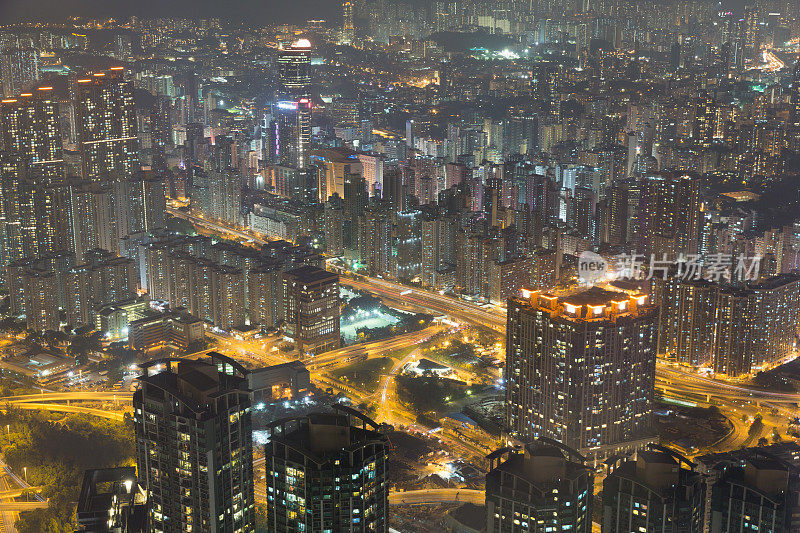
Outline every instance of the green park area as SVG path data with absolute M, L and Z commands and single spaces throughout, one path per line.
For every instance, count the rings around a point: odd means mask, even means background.
M 401 402 L 409 406 L 419 414 L 425 414 L 436 413 L 437 417 L 448 413 L 450 403 L 462 399 L 467 396 L 467 392 L 470 388 L 467 384 L 456 380 L 434 376 L 416 376 L 407 374 L 396 377 L 398 395 Z
M 134 463 L 133 423 L 131 419 L 120 422 L 79 414 L 61 415 L 35 411 L 24 411 L 8 407 L 0 416 L 0 450 L 6 462 L 21 478 L 24 473 L 29 485 L 42 487 L 41 495 L 49 500 L 49 508 L 22 513 L 16 526 L 19 533 L 62 533 L 75 531 L 75 503 L 78 498 L 84 471 L 88 469 L 130 465 Z

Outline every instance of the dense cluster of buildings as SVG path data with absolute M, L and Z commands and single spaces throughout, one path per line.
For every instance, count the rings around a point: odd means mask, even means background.
M 761 531 L 792 531 L 798 527 L 798 445 L 792 443 L 699 457 L 694 462 L 669 449 L 654 445 L 631 456 L 619 456 L 607 462 L 607 473 L 603 481 L 601 530 L 605 533 L 628 533 L 632 531 L 701 533 Z M 486 532 L 491 533 L 518 531 L 564 531 L 589 532 L 593 530 L 593 505 L 594 471 L 576 451 L 555 441 L 544 439 L 529 444 L 522 450 L 502 449 L 490 455 L 491 465 L 486 484 Z
M 0 30 L 0 54 L 10 89 L 0 106 L 3 190 L 0 262 L 4 267 L 74 253 L 74 269 L 89 263 L 96 248 L 135 261 L 139 292 L 187 311 L 224 330 L 247 323 L 270 327 L 284 318 L 278 304 L 262 305 L 257 285 L 271 265 L 262 260 L 224 260 L 168 243 L 175 227 L 167 227 L 167 197 L 173 214 L 296 244 L 356 271 L 502 305 L 524 288 L 543 290 L 574 282 L 576 257 L 588 249 L 609 257 L 623 252 L 673 260 L 689 255 L 705 264 L 719 254 L 760 257 L 765 277 L 790 273 L 800 265 L 800 220 L 779 192 L 800 153 L 800 70 L 791 51 L 797 19 L 791 2 L 760 2 L 734 14 L 706 1 L 640 6 L 621 1 L 562 5 L 471 2 L 415 7 L 399 1 L 345 2 L 341 21 L 269 28 L 229 27 L 220 20 L 72 20 L 77 27 L 101 27 L 116 36 L 110 46 L 45 26 L 18 25 Z M 794 346 L 789 317 L 776 322 L 766 355 L 725 348 L 725 332 L 742 324 L 715 327 L 714 346 L 685 347 L 685 332 L 659 330 L 659 352 L 731 375 L 752 371 Z M 63 277 L 58 267 L 26 277 L 29 295 L 11 307 L 36 330 L 95 322 L 100 307 L 120 302 L 90 301 L 72 318 L 65 298 L 59 298 L 60 316 L 36 309 L 37 295 Z M 82 75 L 59 75 L 74 49 L 111 57 L 120 65 Z M 738 307 L 763 308 L 762 289 L 737 286 L 720 296 Z M 712 313 L 742 323 L 757 323 L 766 317 L 726 313 L 723 304 Z M 680 306 L 659 298 L 654 302 L 682 313 L 703 306 Z M 692 316 L 670 322 L 695 323 Z
M 800 215 L 796 196 L 800 158 L 800 6 L 796 0 L 760 0 L 732 9 L 710 0 L 438 1 L 420 5 L 402 0 L 346 0 L 336 20 L 261 27 L 213 19 L 71 19 L 63 24 L 35 23 L 0 26 L 0 283 L 9 296 L 9 313 L 35 332 L 91 328 L 142 351 L 193 345 L 206 330 L 275 329 L 292 339 L 302 356 L 339 347 L 339 279 L 325 265 L 508 308 L 505 413 L 510 437 L 549 443 L 512 453 L 493 467 L 487 480 L 488 530 L 588 531 L 591 527 L 593 463 L 639 449 L 637 457 L 613 466 L 604 484 L 604 529 L 611 531 L 782 531 L 794 524 L 796 473 L 779 458 L 750 454 L 702 467 L 660 449 L 642 450 L 650 441 L 657 355 L 733 377 L 753 373 L 796 352 L 800 315 Z M 252 531 L 255 511 L 250 426 L 251 390 L 273 397 L 308 387 L 306 374 L 291 366 L 275 371 L 282 381 L 272 390 L 233 361 L 214 356 L 214 362 L 162 361 L 146 367 L 135 400 L 138 481 L 128 471 L 87 474 L 85 500 L 114 501 L 111 518 L 138 511 L 136 482 L 145 487 L 151 531 Z M 275 423 L 267 455 L 267 500 L 272 528 L 291 531 L 386 531 L 386 439 L 369 420 L 346 410 Z M 577 259 L 588 250 L 607 260 L 623 255 L 643 257 L 643 273 L 654 278 L 633 290 L 575 289 L 584 282 Z M 732 263 L 712 279 L 654 275 L 654 263 L 716 267 L 720 257 L 755 257 L 761 266 L 751 279 L 736 278 Z M 78 511 L 87 526 L 100 516 L 90 504 Z M 236 237 L 225 242 L 195 232 Z

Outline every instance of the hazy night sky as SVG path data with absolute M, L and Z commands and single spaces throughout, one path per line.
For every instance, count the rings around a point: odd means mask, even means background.
M 59 21 L 70 15 L 125 18 L 134 15 L 143 17 L 168 16 L 192 18 L 214 16 L 234 21 L 245 20 L 254 25 L 264 25 L 277 22 L 302 22 L 306 20 L 323 18 L 329 21 L 338 21 L 341 16 L 341 0 L 154 0 L 0 0 L 0 22 L 5 23 L 23 20 L 38 20 Z M 725 0 L 724 3 L 736 6 L 742 4 L 744 0 Z M 427 0 L 411 0 L 422 4 Z
M 28 20 L 60 21 L 69 15 L 126 18 L 132 15 L 143 17 L 169 16 L 190 18 L 214 16 L 235 21 L 246 20 L 254 25 L 267 24 L 278 22 L 302 22 L 309 19 L 324 18 L 332 21 L 340 18 L 341 0 L 156 0 L 0 0 L 0 23 L 5 23 Z

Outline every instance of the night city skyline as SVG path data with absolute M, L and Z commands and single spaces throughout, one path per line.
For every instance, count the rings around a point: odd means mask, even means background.
M 0 533 L 800 533 L 800 0 L 366 0 L 106 2 L 5 0 L 0 12 Z

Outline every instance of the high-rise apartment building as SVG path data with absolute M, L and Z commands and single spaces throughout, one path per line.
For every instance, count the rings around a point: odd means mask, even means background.
M 660 261 L 666 253 L 667 259 L 673 260 L 680 254 L 695 254 L 698 250 L 701 214 L 701 205 L 699 195 L 699 182 L 695 176 L 687 175 L 678 176 L 667 173 L 646 176 L 641 183 L 640 203 L 637 211 L 638 225 L 638 251 L 648 257 L 651 253 Z
M 796 467 L 773 455 L 753 447 L 743 460 L 719 463 L 713 469 L 710 477 L 714 480 L 710 487 L 709 533 L 745 533 L 753 531 L 788 532 L 796 531 L 800 525 L 800 478 Z
M 125 79 L 124 67 L 113 67 L 107 71 L 93 73 L 87 77 L 78 79 L 73 87 L 73 92 L 77 137 L 81 159 L 82 178 L 87 181 L 102 181 L 114 178 L 129 178 L 137 168 L 138 158 L 138 141 L 133 82 Z
M 797 56 L 792 78 L 791 93 L 791 107 L 790 124 L 795 128 L 800 129 L 800 56 Z
M 609 466 L 609 472 L 602 484 L 603 517 L 602 532 L 607 533 L 628 533 L 634 531 L 645 531 L 655 533 L 703 533 L 704 516 L 706 497 L 706 485 L 704 476 L 696 469 L 696 465 L 681 455 L 667 448 L 651 445 L 648 450 L 638 450 L 635 459 L 619 459 Z
M 394 276 L 401 280 L 412 280 L 422 275 L 422 238 L 421 233 L 422 211 L 418 209 L 406 209 L 396 213 L 396 223 L 394 233 L 394 244 L 396 252 L 393 262 Z
M 384 205 L 375 204 L 368 207 L 364 210 L 358 221 L 358 244 L 360 264 L 364 267 L 367 274 L 372 276 L 388 274 L 392 252 L 392 226 L 389 212 Z
M 25 163 L 26 176 L 39 186 L 59 184 L 64 180 L 64 162 L 58 103 L 53 94 L 53 87 L 41 86 L 28 93 L 23 93 L 4 99 L 0 105 L 0 129 L 3 151 L 20 156 Z
M 594 478 L 592 469 L 585 464 L 585 459 L 574 450 L 549 439 L 539 439 L 525 446 L 523 451 L 515 451 L 510 448 L 504 448 L 489 454 L 490 470 L 486 477 L 486 501 L 487 533 L 508 533 L 519 531 L 542 533 L 550 531 L 571 531 L 577 533 L 588 533 L 592 531 L 592 513 Z
M 707 148 L 711 146 L 714 137 L 716 116 L 716 112 L 713 94 L 706 91 L 702 91 L 696 100 L 694 108 L 694 115 L 693 132 L 692 136 L 702 147 Z
M 650 438 L 655 376 L 656 343 L 658 314 L 656 308 L 647 304 L 645 295 L 632 295 L 595 288 L 563 296 L 522 290 L 522 297 L 508 300 L 507 351 L 505 372 L 507 428 L 520 438 L 545 437 L 556 440 L 586 455 L 605 456 L 618 450 L 638 447 Z
M 31 92 L 4 99 L 0 104 L 0 184 L 0 263 L 5 264 L 27 257 L 39 257 L 71 248 L 66 190 L 64 186 L 64 165 L 59 121 L 58 104 L 52 96 L 52 87 L 40 87 Z
M 74 326 L 94 324 L 96 313 L 104 306 L 124 302 L 135 297 L 138 286 L 138 279 L 135 261 L 129 258 L 118 257 L 106 251 L 94 249 L 84 258 L 86 262 L 79 265 L 64 274 L 64 287 L 67 323 Z
M 148 514 L 146 493 L 138 483 L 134 466 L 87 470 L 84 475 L 76 511 L 77 533 L 148 533 Z
M 27 329 L 40 332 L 47 331 L 58 331 L 60 327 L 58 300 L 58 279 L 55 272 L 38 269 L 28 269 L 22 277 L 25 299 L 25 310 L 27 325 Z
M 311 266 L 303 266 L 285 272 L 283 276 L 284 290 L 285 334 L 294 339 L 297 349 L 301 355 L 311 353 L 317 354 L 338 348 L 341 342 L 340 331 L 339 275 Z
M 251 404 L 247 381 L 247 371 L 235 361 L 212 351 L 208 360 L 160 360 L 144 365 L 139 379 L 140 387 L 133 398 L 137 466 L 140 482 L 148 493 L 150 532 L 177 533 L 192 531 L 213 531 L 219 533 L 253 533 L 255 514 L 252 449 Z
M 15 48 L 0 51 L 0 81 L 2 84 L 2 96 L 9 98 L 22 92 L 37 82 L 40 78 L 40 72 L 39 51 L 32 48 Z
M 654 277 L 654 300 L 660 308 L 658 353 L 673 357 L 678 361 L 696 366 L 708 366 L 718 373 L 734 377 L 758 371 L 764 364 L 780 360 L 794 350 L 800 317 L 800 276 L 792 274 L 779 274 L 748 285 L 732 285 L 700 279 L 681 279 L 676 276 Z
M 335 404 L 336 411 L 315 413 L 295 419 L 278 421 L 272 424 L 272 437 L 265 450 L 268 530 L 289 533 L 317 531 L 333 531 L 352 533 L 388 533 L 388 497 L 387 470 L 388 438 L 379 431 L 376 423 L 357 411 Z

